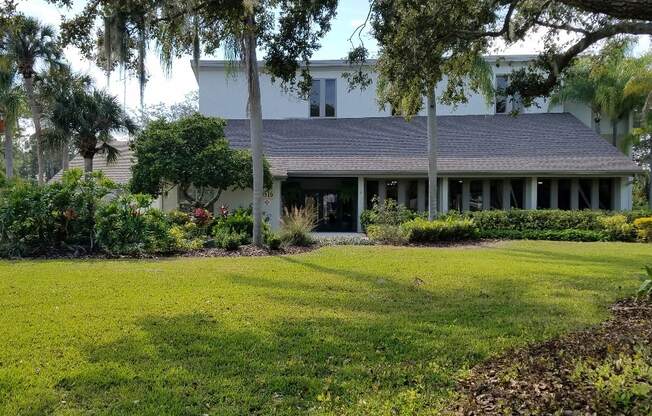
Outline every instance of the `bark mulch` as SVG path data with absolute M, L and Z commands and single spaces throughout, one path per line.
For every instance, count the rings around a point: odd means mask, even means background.
M 458 383 L 458 392 L 462 397 L 449 411 L 456 415 L 652 415 L 652 395 L 635 398 L 635 402 L 623 407 L 599 392 L 595 383 L 579 375 L 576 370 L 578 363 L 592 363 L 596 366 L 606 362 L 615 362 L 615 376 L 620 371 L 618 367 L 619 357 L 632 356 L 642 349 L 649 351 L 652 344 L 652 304 L 629 299 L 618 302 L 611 307 L 612 318 L 595 327 L 573 333 L 542 343 L 509 352 L 486 362 L 472 369 L 471 373 Z M 641 384 L 647 385 L 652 379 L 652 373 Z M 648 371 L 652 371 L 652 362 L 647 362 Z

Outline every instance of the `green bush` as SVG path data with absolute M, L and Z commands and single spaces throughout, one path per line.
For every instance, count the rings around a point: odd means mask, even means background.
M 637 297 L 640 299 L 652 300 L 652 266 L 646 264 L 645 268 L 646 274 L 642 279 L 642 284 L 637 292 Z
M 408 243 L 408 235 L 405 229 L 399 225 L 377 224 L 372 224 L 367 226 L 367 234 L 370 240 L 384 244 L 397 245 L 402 245 Z
M 601 212 L 585 210 L 581 211 L 549 210 L 509 210 L 505 211 L 492 210 L 488 211 L 482 211 L 470 212 L 463 214 L 464 217 L 472 219 L 480 230 L 501 229 L 524 230 L 557 230 L 572 229 L 591 230 L 598 231 L 602 229 L 600 218 L 604 215 Z
M 172 225 L 168 217 L 161 210 L 149 208 L 152 200 L 149 196 L 137 194 L 126 194 L 118 197 L 113 200 L 102 205 L 96 211 L 96 239 L 99 246 L 108 253 L 114 255 L 141 255 L 146 253 L 157 254 L 163 254 L 173 252 L 178 250 L 176 238 L 169 231 Z
M 485 239 L 508 239 L 519 240 L 523 239 L 532 240 L 574 241 L 581 242 L 608 241 L 606 234 L 600 231 L 584 230 L 526 230 L 495 229 L 491 230 L 479 230 L 479 237 Z
M 390 198 L 385 199 L 381 204 L 376 197 L 372 201 L 372 208 L 362 212 L 360 219 L 363 230 L 366 230 L 368 225 L 382 224 L 387 225 L 399 225 L 416 218 L 420 217 L 420 214 L 410 210 L 403 205 L 397 204 L 397 202 Z
M 282 244 L 282 240 L 280 236 L 275 233 L 271 232 L 269 232 L 265 234 L 265 243 L 269 249 L 274 251 L 280 249 Z
M 281 221 L 281 228 L 279 236 L 284 245 L 303 246 L 309 246 L 315 243 L 311 234 L 317 224 L 317 214 L 314 205 L 306 205 L 304 208 L 294 207 L 290 209 L 285 208 L 285 213 Z
M 234 233 L 246 235 L 248 240 L 243 242 L 244 245 L 250 243 L 250 237 L 253 233 L 253 217 L 251 209 L 238 208 L 234 211 L 217 219 L 213 229 L 222 229 Z
M 172 223 L 179 226 L 184 226 L 190 223 L 191 223 L 191 218 L 189 214 L 185 212 L 178 210 L 175 210 L 168 212 L 168 216 L 171 222 Z
M 214 240 L 217 247 L 230 251 L 235 251 L 242 245 L 242 241 L 247 238 L 243 234 L 228 230 L 227 228 L 216 228 L 214 234 Z
M 402 227 L 406 232 L 408 239 L 411 243 L 426 243 L 449 242 L 478 239 L 478 230 L 472 220 L 464 219 L 459 220 L 455 219 L 447 219 L 430 221 L 418 218 L 405 223 Z
M 93 249 L 95 212 L 98 201 L 117 189 L 117 185 L 97 172 L 87 178 L 78 168 L 65 172 L 61 181 L 41 186 L 24 182 L 15 182 L 0 191 L 0 256 L 8 257 L 19 256 L 31 256 L 49 253 L 53 250 L 89 251 Z

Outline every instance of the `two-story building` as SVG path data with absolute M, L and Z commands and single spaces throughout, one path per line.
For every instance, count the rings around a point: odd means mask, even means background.
M 261 73 L 264 151 L 274 177 L 273 189 L 265 195 L 265 210 L 273 227 L 278 227 L 284 206 L 300 205 L 312 200 L 318 207 L 321 231 L 360 231 L 359 215 L 375 198 L 392 198 L 416 211 L 426 210 L 428 161 L 425 113 L 409 121 L 392 115 L 390 108 L 379 108 L 376 98 L 375 74 L 371 74 L 372 84 L 368 88 L 351 90 L 342 73 L 350 69 L 343 61 L 312 61 L 310 70 L 315 82 L 307 100 L 286 92 L 265 73 Z M 479 94 L 472 94 L 467 103 L 454 107 L 438 104 L 438 186 L 441 211 L 526 208 L 592 209 L 629 210 L 632 203 L 631 176 L 641 171 L 630 159 L 601 136 L 611 136 L 611 127 L 605 120 L 597 122 L 589 107 L 579 102 L 552 106 L 542 99 L 530 108 L 521 108 L 518 116 L 511 115 L 515 101 L 502 96 L 489 100 Z M 224 61 L 202 60 L 194 71 L 199 87 L 200 113 L 227 119 L 226 136 L 234 147 L 248 148 L 250 143 L 247 115 L 247 86 L 243 71 Z M 504 88 L 509 82 L 510 72 L 527 64 L 534 56 L 489 56 L 497 89 Z M 248 206 L 251 202 L 251 190 L 224 192 L 216 206 Z M 126 149 L 118 165 L 103 167 L 121 181 L 129 178 L 130 154 Z M 162 209 L 174 209 L 184 202 L 174 188 L 157 202 Z M 626 121 L 618 128 L 624 133 L 630 128 Z

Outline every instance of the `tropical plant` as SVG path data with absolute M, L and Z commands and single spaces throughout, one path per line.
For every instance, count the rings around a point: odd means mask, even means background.
M 78 120 L 77 108 L 72 105 L 77 102 L 78 95 L 90 90 L 93 81 L 90 76 L 75 73 L 68 65 L 51 66 L 48 71 L 39 76 L 36 84 L 39 101 L 43 105 L 44 124 L 47 125 L 43 133 L 44 142 L 61 152 L 61 166 L 64 171 L 68 170 L 70 155 L 70 143 L 72 135 L 71 129 Z
M 138 134 L 133 143 L 136 164 L 132 168 L 132 190 L 156 196 L 163 192 L 165 187 L 178 185 L 185 199 L 197 208 L 210 208 L 220 197 L 223 191 L 234 189 L 246 189 L 252 185 L 252 159 L 249 151 L 241 149 L 233 149 L 224 136 L 225 121 L 195 114 L 175 121 L 158 120 L 152 122 Z M 271 175 L 265 163 L 265 186 L 271 187 Z
M 643 282 L 637 292 L 637 296 L 640 298 L 644 298 L 648 300 L 652 300 L 652 266 L 647 265 L 645 266 L 646 276 L 642 278 Z
M 0 124 L 0 132 L 4 131 L 4 148 L 5 170 L 6 178 L 11 179 L 14 174 L 14 160 L 13 155 L 14 137 L 14 133 L 17 127 L 19 117 L 23 112 L 25 104 L 24 95 L 23 91 L 16 82 L 17 70 L 14 63 L 5 56 L 0 56 Z
M 53 141 L 60 139 L 64 141 L 68 140 L 84 159 L 84 169 L 87 174 L 93 171 L 93 160 L 96 154 L 101 153 L 106 154 L 107 160 L 111 162 L 116 160 L 119 152 L 112 144 L 115 134 L 122 131 L 135 134 L 136 126 L 125 113 L 115 97 L 102 90 L 74 87 L 70 92 L 60 96 L 50 116 L 55 129 L 51 137 Z
M 210 0 L 194 0 L 181 4 L 176 0 L 165 0 L 154 2 L 138 2 L 118 0 L 89 0 L 81 13 L 64 24 L 63 35 L 65 42 L 79 46 L 90 58 L 99 57 L 100 63 L 108 72 L 118 65 L 135 70 L 140 80 L 141 96 L 146 79 L 144 58 L 149 40 L 157 41 L 163 63 L 169 67 L 174 57 L 184 53 L 192 52 L 194 65 L 198 65 L 201 52 L 212 53 L 222 48 L 227 52 L 230 60 L 243 62 L 248 91 L 247 109 L 249 114 L 252 161 L 253 215 L 254 219 L 253 240 L 256 245 L 263 245 L 263 216 L 264 160 L 262 138 L 262 116 L 257 49 L 265 50 L 264 62 L 266 71 L 275 79 L 304 95 L 308 93 L 311 83 L 309 60 L 313 52 L 320 46 L 319 41 L 328 31 L 337 5 L 337 0 L 290 1 L 282 0 L 252 0 L 221 2 Z M 100 42 L 96 41 L 95 20 L 102 20 L 104 28 L 99 33 Z M 53 3 L 69 7 L 71 0 L 48 0 Z
M 41 105 L 37 101 L 34 84 L 37 73 L 37 65 L 43 63 L 49 65 L 59 65 L 61 54 L 61 49 L 54 29 L 50 26 L 44 25 L 34 18 L 19 15 L 12 18 L 8 31 L 4 36 L 3 48 L 16 63 L 18 71 L 22 76 L 25 89 L 32 115 L 34 125 L 38 171 L 38 184 L 45 184 L 45 173 L 44 154 L 41 124 L 42 110 Z
M 281 228 L 279 234 L 280 239 L 285 245 L 308 246 L 314 243 L 311 233 L 318 225 L 317 212 L 315 205 L 310 203 L 302 207 L 293 207 L 289 208 L 285 207 L 283 216 L 281 220 Z

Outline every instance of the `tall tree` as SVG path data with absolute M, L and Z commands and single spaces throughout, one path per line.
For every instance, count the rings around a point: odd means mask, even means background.
M 369 18 L 373 35 L 380 47 L 377 63 L 379 103 L 390 104 L 394 111 L 408 118 L 418 114 L 423 107 L 425 97 L 426 104 L 428 147 L 428 216 L 430 220 L 438 216 L 437 159 L 437 138 L 436 105 L 438 101 L 450 104 L 466 102 L 468 90 L 482 93 L 490 99 L 494 93 L 490 67 L 478 53 L 483 44 L 436 36 L 430 28 L 440 26 L 474 25 L 468 19 L 467 13 L 457 9 L 454 2 L 419 0 L 390 0 L 381 2 L 372 2 Z M 349 57 L 350 62 L 364 66 L 367 54 L 364 43 L 355 47 Z M 438 83 L 445 77 L 447 81 L 440 97 L 436 95 Z M 363 74 L 352 82 L 365 85 L 365 78 Z M 460 2 L 474 4 L 472 0 Z
M 67 65 L 50 67 L 48 71 L 39 75 L 36 84 L 37 96 L 43 108 L 44 122 L 49 126 L 44 135 L 44 142 L 60 152 L 62 169 L 67 171 L 69 164 L 71 131 L 69 131 L 77 115 L 77 109 L 70 105 L 74 100 L 78 91 L 89 90 L 92 84 L 91 76 L 76 73 Z
M 7 178 L 12 178 L 14 174 L 14 160 L 13 156 L 14 138 L 14 133 L 16 129 L 19 118 L 23 111 L 24 105 L 24 94 L 17 82 L 17 71 L 13 62 L 5 56 L 0 56 L 0 119 L 4 125 L 4 148 L 5 172 Z
M 307 94 L 311 83 L 308 62 L 313 52 L 320 46 L 319 41 L 330 28 L 330 22 L 335 13 L 338 0 L 191 0 L 181 3 L 176 0 L 163 0 L 148 2 L 133 0 L 92 0 L 77 17 L 64 23 L 62 29 L 64 40 L 78 46 L 91 57 L 100 59 L 110 71 L 116 63 L 136 70 L 144 86 L 144 58 L 148 40 L 155 40 L 164 62 L 170 64 L 173 57 L 191 52 L 196 66 L 201 52 L 214 53 L 223 46 L 237 51 L 237 57 L 244 65 L 244 73 L 247 79 L 249 95 L 248 104 L 253 165 L 253 207 L 254 221 L 253 242 L 258 245 L 262 244 L 263 149 L 262 134 L 263 127 L 257 55 L 257 47 L 264 51 L 263 59 L 266 72 L 290 90 L 294 90 L 303 95 Z M 104 29 L 99 33 L 104 47 L 97 50 L 94 29 L 97 18 L 104 20 Z M 49 0 L 60 5 L 70 5 L 72 0 Z
M 19 72 L 22 76 L 34 123 L 38 171 L 38 184 L 45 184 L 45 174 L 44 153 L 41 126 L 42 109 L 36 98 L 34 82 L 37 71 L 37 66 L 40 62 L 50 65 L 58 65 L 62 53 L 54 29 L 50 26 L 44 25 L 34 18 L 18 15 L 11 20 L 9 29 L 4 40 L 4 48 L 16 63 Z
M 124 131 L 135 133 L 135 125 L 125 113 L 115 97 L 102 90 L 89 89 L 77 86 L 69 96 L 64 95 L 58 98 L 67 100 L 55 105 L 51 116 L 53 121 L 54 130 L 52 134 L 53 141 L 58 137 L 69 141 L 84 159 L 84 169 L 87 174 L 93 171 L 93 160 L 96 154 L 105 153 L 109 162 L 114 161 L 120 153 L 112 144 L 115 134 Z

